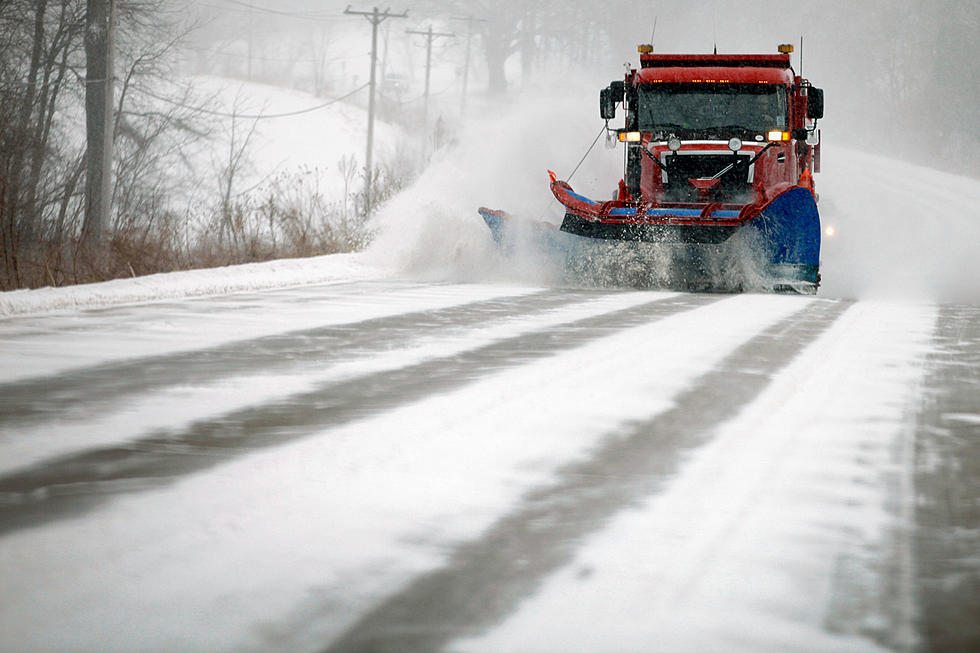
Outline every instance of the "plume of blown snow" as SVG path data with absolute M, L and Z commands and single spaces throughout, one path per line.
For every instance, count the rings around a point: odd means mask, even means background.
M 508 99 L 495 106 L 485 107 L 483 115 L 469 119 L 459 128 L 457 145 L 439 152 L 415 185 L 382 207 L 375 218 L 378 234 L 367 254 L 369 259 L 395 266 L 400 271 L 411 276 L 466 281 L 504 280 L 546 284 L 555 280 L 548 265 L 529 256 L 503 261 L 477 209 L 482 206 L 505 210 L 522 219 L 560 223 L 562 210 L 549 191 L 547 170 L 555 170 L 561 178 L 567 178 L 585 154 L 602 125 L 596 114 L 594 98 L 601 84 L 595 80 L 588 80 L 545 94 L 536 91 Z M 621 151 L 604 149 L 601 138 L 574 176 L 576 187 L 597 196 L 609 196 L 621 175 Z
M 594 102 L 597 89 L 607 82 L 583 79 L 565 87 L 508 98 L 460 127 L 457 146 L 440 152 L 415 185 L 383 207 L 376 218 L 379 234 L 366 256 L 411 277 L 454 281 L 521 282 L 538 285 L 662 286 L 676 258 L 643 244 L 609 248 L 602 256 L 573 266 L 529 249 L 501 255 L 476 209 L 482 206 L 504 210 L 524 220 L 560 223 L 563 209 L 549 192 L 547 170 L 554 169 L 562 180 L 568 178 L 602 127 Z M 980 181 L 838 146 L 833 130 L 824 130 L 823 167 L 816 179 L 823 228 L 821 297 L 857 299 L 889 299 L 980 303 L 980 278 L 974 266 L 980 257 Z M 596 199 L 610 196 L 622 174 L 622 149 L 605 149 L 601 138 L 571 180 L 575 190 Z M 741 290 L 764 290 L 729 252 L 713 262 L 725 268 Z
M 823 278 L 822 295 L 843 298 L 866 299 L 877 298 L 972 303 L 980 303 L 980 274 L 976 271 L 980 257 L 980 181 L 833 145 L 831 140 L 823 149 L 823 171 L 817 178 L 821 218 L 824 230 L 821 267 Z

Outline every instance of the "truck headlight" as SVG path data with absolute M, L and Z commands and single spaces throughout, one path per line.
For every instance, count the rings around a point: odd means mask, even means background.
M 738 152 L 742 147 L 742 140 L 736 137 L 734 137 L 729 140 L 728 145 L 729 149 L 734 152 Z
M 677 152 L 681 147 L 681 140 L 676 137 L 671 137 L 668 141 L 667 145 L 669 149 L 673 152 Z

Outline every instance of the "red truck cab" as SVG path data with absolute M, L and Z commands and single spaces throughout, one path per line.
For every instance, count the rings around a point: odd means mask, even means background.
M 625 178 L 618 199 L 655 204 L 664 208 L 718 204 L 731 211 L 762 204 L 797 184 L 813 190 L 812 173 L 820 171 L 819 136 L 815 121 L 823 116 L 823 92 L 795 73 L 790 63 L 791 46 L 780 46 L 780 54 L 732 55 L 654 54 L 650 46 L 640 46 L 640 70 L 630 69 L 623 82 L 614 82 L 600 93 L 600 114 L 607 120 L 614 117 L 617 104 L 626 105 L 625 127 L 619 130 L 619 139 L 627 144 Z

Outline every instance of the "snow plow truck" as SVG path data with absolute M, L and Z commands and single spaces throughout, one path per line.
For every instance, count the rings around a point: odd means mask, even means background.
M 780 45 L 776 54 L 659 54 L 649 45 L 640 45 L 640 69 L 629 68 L 623 80 L 614 81 L 599 93 L 600 117 L 605 120 L 607 139 L 625 145 L 623 176 L 610 200 L 596 200 L 575 192 L 571 186 L 551 172 L 551 191 L 566 211 L 559 231 L 543 235 L 550 245 L 568 252 L 591 251 L 601 242 L 620 241 L 673 244 L 694 252 L 711 250 L 738 235 L 757 262 L 757 269 L 768 281 L 767 290 L 813 294 L 819 286 L 820 226 L 813 175 L 820 171 L 820 133 L 816 125 L 824 110 L 823 91 L 795 73 L 790 62 L 791 45 Z M 482 208 L 480 212 L 498 243 L 504 242 L 515 221 L 505 212 Z M 623 127 L 610 128 L 619 108 L 625 111 Z

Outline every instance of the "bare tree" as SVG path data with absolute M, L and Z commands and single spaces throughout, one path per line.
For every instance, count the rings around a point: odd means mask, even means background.
M 79 278 L 76 264 L 62 262 L 75 256 L 75 246 L 87 207 L 85 188 L 102 207 L 103 214 L 88 221 L 87 231 L 100 236 L 119 226 L 106 220 L 112 186 L 98 183 L 99 175 L 111 181 L 110 165 L 127 183 L 116 186 L 115 202 L 147 205 L 147 184 L 131 183 L 138 169 L 146 179 L 161 178 L 152 171 L 172 167 L 173 139 L 168 136 L 189 128 L 188 112 L 175 106 L 162 112 L 147 106 L 144 80 L 165 78 L 163 61 L 174 54 L 174 14 L 165 19 L 171 0 L 3 0 L 0 4 L 0 199 L 0 289 L 63 282 Z M 89 90 L 102 91 L 92 95 L 101 117 L 93 121 L 102 130 L 91 139 L 104 145 L 122 136 L 125 147 L 111 160 L 108 147 L 89 157 L 76 136 L 85 133 L 86 125 L 77 121 Z M 113 110 L 111 93 L 106 93 L 115 78 L 104 64 L 111 54 L 106 45 L 112 17 L 118 26 L 115 55 L 123 65 L 122 91 Z

